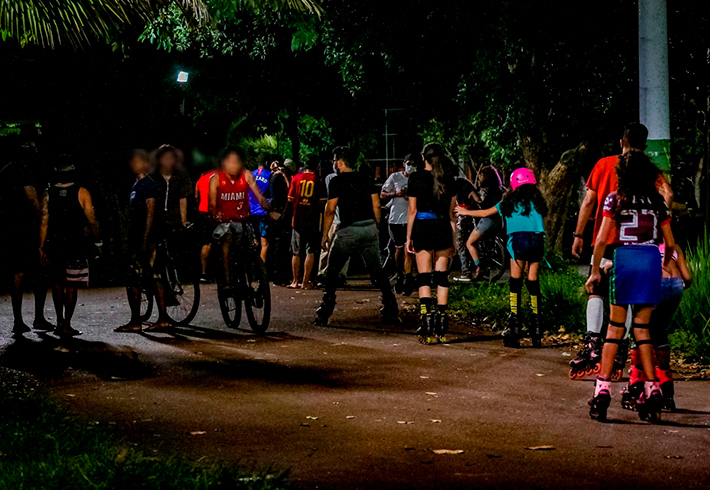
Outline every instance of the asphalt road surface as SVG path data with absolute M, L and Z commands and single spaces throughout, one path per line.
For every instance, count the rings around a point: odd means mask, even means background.
M 450 345 L 422 346 L 413 333 L 414 316 L 405 316 L 408 326 L 385 328 L 379 323 L 377 294 L 372 290 L 355 288 L 341 292 L 331 327 L 313 327 L 312 320 L 321 292 L 273 288 L 274 316 L 268 335 L 260 337 L 243 330 L 228 330 L 222 323 L 213 286 L 208 286 L 193 327 L 175 329 L 174 334 L 116 334 L 112 330 L 129 316 L 122 289 L 82 291 L 74 325 L 85 332 L 81 338 L 61 343 L 50 335 L 42 339 L 31 333 L 18 342 L 10 337 L 10 305 L 7 297 L 0 304 L 0 365 L 31 372 L 44 380 L 55 397 L 87 423 L 111 424 L 130 441 L 150 451 L 181 454 L 195 460 L 235 463 L 254 469 L 288 470 L 300 488 L 667 488 L 709 488 L 710 474 L 710 383 L 701 381 L 679 381 L 676 388 L 680 413 L 665 414 L 662 425 L 651 425 L 619 407 L 618 383 L 607 425 L 589 420 L 587 412 L 593 381 L 570 381 L 567 376 L 570 348 L 506 349 L 497 335 L 455 326 Z M 31 319 L 31 300 L 26 299 L 27 320 Z

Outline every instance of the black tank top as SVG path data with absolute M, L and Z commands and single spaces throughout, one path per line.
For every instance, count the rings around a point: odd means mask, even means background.
M 48 191 L 48 213 L 49 217 L 48 228 L 48 238 L 54 251 L 76 252 L 83 254 L 86 248 L 86 232 L 87 222 L 84 211 L 79 202 L 79 194 L 80 186 L 76 184 L 65 187 L 51 186 Z

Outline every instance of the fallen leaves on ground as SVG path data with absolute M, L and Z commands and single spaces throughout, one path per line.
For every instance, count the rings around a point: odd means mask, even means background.
M 431 451 L 434 453 L 440 455 L 457 455 L 464 454 L 464 450 L 460 449 L 436 449 Z

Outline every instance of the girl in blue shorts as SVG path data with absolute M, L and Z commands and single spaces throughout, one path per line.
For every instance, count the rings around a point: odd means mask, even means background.
M 527 287 L 530 295 L 533 318 L 533 326 L 531 336 L 535 347 L 540 347 L 543 331 L 539 315 L 540 305 L 540 287 L 538 277 L 539 265 L 544 255 L 544 218 L 547 214 L 547 205 L 537 186 L 534 172 L 522 166 L 511 174 L 511 189 L 496 206 L 483 210 L 469 210 L 460 206 L 456 208 L 457 214 L 483 218 L 499 214 L 505 218 L 508 240 L 507 248 L 511 258 L 510 299 L 510 313 L 508 327 L 503 333 L 504 345 L 508 347 L 518 347 L 520 335 L 519 306 L 523 283 L 523 274 L 527 268 Z
M 602 353 L 601 370 L 596 382 L 593 399 L 590 403 L 590 418 L 605 422 L 611 398 L 611 376 L 617 351 L 626 331 L 625 323 L 628 308 L 632 309 L 633 317 L 632 326 L 636 345 L 645 377 L 644 387 L 635 403 L 641 419 L 658 420 L 663 402 L 663 398 L 655 370 L 654 351 L 649 330 L 652 312 L 661 299 L 662 263 L 670 261 L 672 254 L 667 254 L 662 260 L 658 245 L 663 240 L 667 250 L 673 250 L 675 245 L 670 226 L 670 216 L 666 206 L 655 185 L 659 170 L 642 151 L 635 150 L 619 157 L 617 169 L 618 190 L 608 195 L 604 204 L 602 224 L 595 242 L 592 271 L 585 287 L 590 293 L 601 280 L 600 265 L 610 234 L 614 234 L 613 242 L 617 247 L 614 252 L 613 268 L 610 283 L 610 320 Z

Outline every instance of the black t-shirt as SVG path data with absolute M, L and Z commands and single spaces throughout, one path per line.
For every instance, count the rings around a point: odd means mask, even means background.
M 503 193 L 499 186 L 494 185 L 489 187 L 481 187 L 479 190 L 479 195 L 482 200 L 480 205 L 481 209 L 488 209 L 493 207 L 497 204 L 502 201 Z
M 471 192 L 475 189 L 472 183 L 468 179 L 464 178 L 457 178 L 455 181 L 456 192 L 457 200 L 457 204 L 464 206 L 470 209 L 473 205 L 474 201 L 471 196 Z
M 188 176 L 181 172 L 177 172 L 167 179 L 160 173 L 156 172 L 151 176 L 155 185 L 156 211 L 156 224 L 169 227 L 181 224 L 180 203 L 181 199 L 186 198 L 192 194 L 193 188 L 192 184 Z
M 445 193 L 438 197 L 434 195 L 434 178 L 431 172 L 427 170 L 421 170 L 412 174 L 409 179 L 408 195 L 417 199 L 417 212 L 432 212 L 442 218 L 448 218 L 450 212 L 451 200 L 456 194 L 456 183 L 454 178 L 449 176 L 444 176 Z
M 379 194 L 372 181 L 361 173 L 354 171 L 340 173 L 331 180 L 328 187 L 328 199 L 338 198 L 338 209 L 340 221 L 340 228 L 346 227 L 355 222 L 374 219 L 372 200 L 372 194 Z
M 128 239 L 131 244 L 142 242 L 145 231 L 147 212 L 146 200 L 156 197 L 156 188 L 154 180 L 149 175 L 133 183 L 130 197 L 128 217 Z

